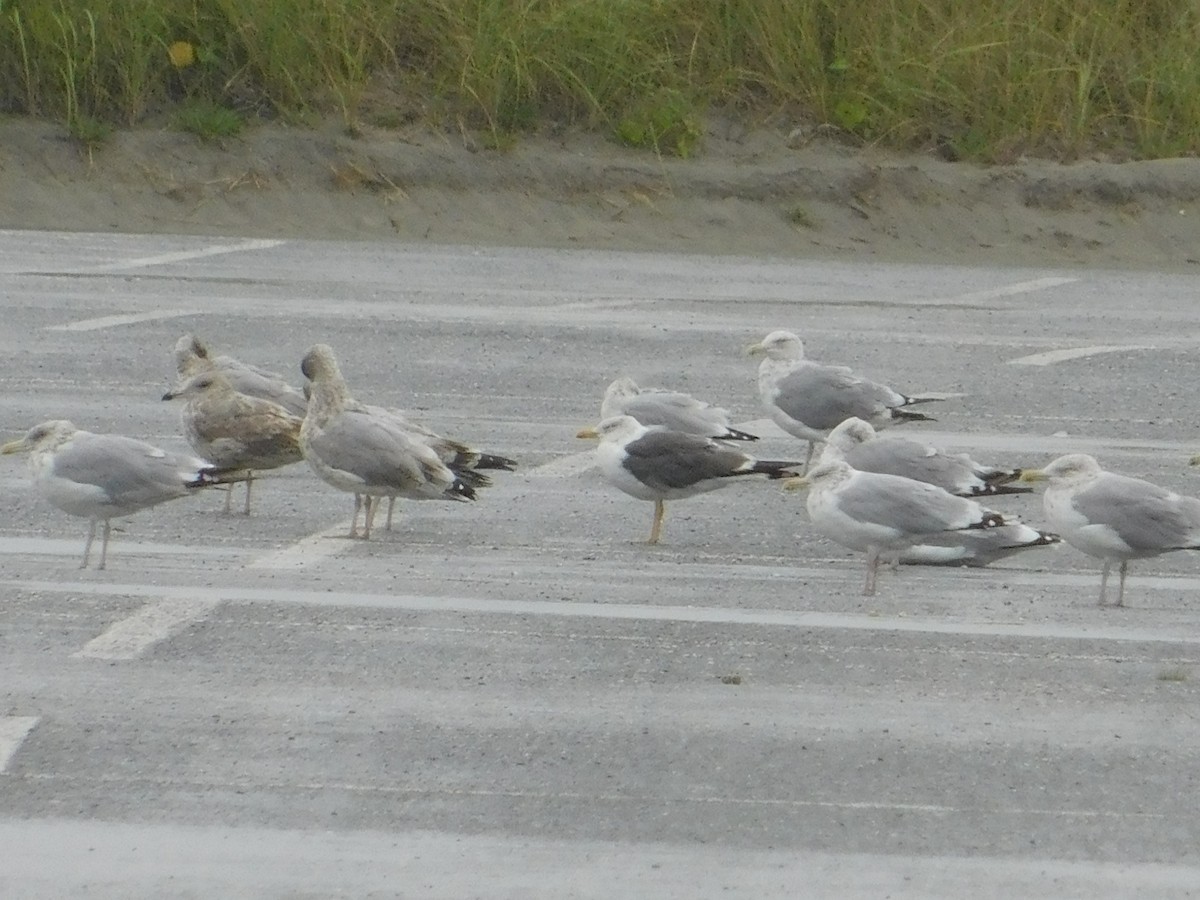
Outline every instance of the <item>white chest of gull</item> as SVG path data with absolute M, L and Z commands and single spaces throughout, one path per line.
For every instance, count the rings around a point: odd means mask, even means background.
M 1049 482 L 1042 499 L 1048 522 L 1072 547 L 1103 561 L 1099 604 L 1105 604 L 1107 583 L 1112 563 L 1119 562 L 1118 606 L 1124 605 L 1124 589 L 1129 561 L 1183 549 L 1200 549 L 1200 500 L 1180 495 L 1146 481 L 1104 471 L 1094 458 L 1085 454 L 1069 454 L 1058 458 L 1040 470 L 1024 470 L 1023 480 Z
M 99 569 L 105 569 L 111 519 L 123 517 L 164 502 L 186 496 L 196 489 L 220 482 L 219 474 L 214 467 L 200 460 L 167 452 L 142 441 L 120 435 L 98 434 L 80 430 L 67 420 L 50 420 L 33 427 L 23 438 L 3 444 L 0 453 L 30 452 L 29 465 L 37 490 L 50 504 L 71 515 L 89 518 L 91 522 L 80 568 L 87 567 L 98 521 L 104 523 Z
M 268 400 L 281 406 L 293 415 L 302 418 L 305 414 L 307 401 L 303 393 L 290 385 L 282 375 L 245 363 L 226 355 L 212 356 L 206 345 L 192 334 L 185 334 L 177 341 L 174 352 L 176 367 L 180 383 L 202 372 L 217 370 L 223 373 L 236 391 L 243 394 Z
M 647 426 L 660 426 L 674 431 L 721 440 L 740 441 L 757 441 L 757 436 L 731 427 L 729 412 L 685 393 L 656 388 L 642 389 L 630 377 L 619 377 L 607 387 L 601 406 L 601 420 L 627 414 Z
M 185 437 L 193 450 L 203 458 L 225 470 L 236 470 L 244 473 L 246 484 L 244 515 L 250 515 L 252 483 L 255 471 L 269 470 L 303 461 L 299 434 L 304 421 L 273 401 L 237 392 L 224 372 L 215 368 L 192 376 L 164 395 L 163 400 L 184 399 L 181 422 Z M 232 494 L 232 488 L 226 496 L 224 512 L 229 513 Z
M 357 511 L 365 505 L 363 539 L 369 539 L 377 498 L 474 500 L 475 488 L 458 477 L 431 448 L 398 425 L 394 419 L 352 399 L 331 348 L 320 343 L 309 350 L 300 365 L 304 375 L 310 382 L 311 394 L 300 436 L 303 453 L 315 473 L 328 484 L 355 495 L 355 509 L 349 536 L 357 536 Z
M 796 462 L 758 460 L 747 454 L 708 438 L 659 428 L 648 428 L 629 415 L 622 415 L 603 420 L 596 426 L 583 429 L 576 435 L 581 438 L 600 438 L 596 458 L 602 476 L 611 484 L 630 496 L 655 503 L 655 509 L 649 544 L 658 544 L 665 513 L 665 501 L 685 498 L 727 486 L 740 476 L 762 474 L 772 479 L 793 476 Z
M 946 398 L 941 396 L 910 396 L 857 375 L 847 367 L 828 365 L 805 359 L 802 342 L 795 334 L 785 331 L 775 331 L 746 349 L 751 356 L 764 356 L 758 371 L 758 387 L 761 401 L 773 420 L 786 432 L 809 442 L 806 466 L 811 460 L 815 444 L 824 441 L 828 433 L 847 418 L 858 417 L 878 427 L 902 421 L 932 420 L 928 415 L 907 408 L 913 405 Z
M 829 433 L 821 459 L 842 458 L 858 471 L 898 475 L 938 486 L 958 496 L 975 497 L 1002 494 L 1029 493 L 1033 489 L 1018 483 L 1022 469 L 1007 469 L 978 463 L 965 454 L 947 454 L 920 442 L 902 437 L 886 435 L 880 436 L 870 424 L 855 416 L 844 421 Z
M 827 537 L 848 548 L 867 552 L 867 571 L 864 594 L 874 595 L 879 560 L 896 558 L 908 548 L 959 531 L 991 529 L 1010 524 L 1000 513 L 982 507 L 978 502 L 955 496 L 933 485 L 898 476 L 857 471 L 843 460 L 821 462 L 804 477 L 789 480 L 784 487 L 790 490 L 808 488 L 807 508 L 814 527 Z

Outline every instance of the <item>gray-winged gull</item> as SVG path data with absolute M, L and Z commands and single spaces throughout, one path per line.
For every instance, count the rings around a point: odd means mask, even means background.
M 675 431 L 722 440 L 757 441 L 758 436 L 731 427 L 729 412 L 685 393 L 657 388 L 640 388 L 632 378 L 622 376 L 616 379 L 608 386 L 601 404 L 601 420 L 620 415 L 630 415 L 645 426 L 661 426 Z
M 352 398 L 330 347 L 319 343 L 307 351 L 300 368 L 310 382 L 311 390 L 307 414 L 301 429 L 301 447 L 313 471 L 330 485 L 355 495 L 355 510 L 349 536 L 356 537 L 358 510 L 365 505 L 363 538 L 368 540 L 378 497 L 401 497 L 416 499 L 474 500 L 476 487 L 488 484 L 486 477 L 469 470 L 457 476 L 430 447 L 402 428 L 392 417 L 374 412 Z
M 629 415 L 622 415 L 603 420 L 598 425 L 580 430 L 576 436 L 583 438 L 600 438 L 596 456 L 599 469 L 606 480 L 628 495 L 656 503 L 649 544 L 658 544 L 665 513 L 665 501 L 686 498 L 726 486 L 739 476 L 763 474 L 772 479 L 793 476 L 796 462 L 758 460 L 747 454 L 708 438 L 664 429 L 660 427 L 648 428 Z
M 819 463 L 804 477 L 789 479 L 784 486 L 789 490 L 808 488 L 807 507 L 813 526 L 827 537 L 849 548 L 867 552 L 867 571 L 864 594 L 873 595 L 880 559 L 895 559 L 903 551 L 926 540 L 962 530 L 989 529 L 1010 524 L 1001 514 L 985 508 L 975 501 L 955 496 L 933 485 L 899 476 L 856 471 L 842 459 Z
M 786 432 L 809 442 L 805 466 L 811 461 L 815 444 L 824 441 L 829 431 L 849 417 L 856 416 L 879 428 L 898 421 L 931 420 L 930 416 L 906 408 L 915 404 L 945 399 L 941 396 L 910 396 L 857 375 L 848 367 L 828 365 L 805 359 L 801 340 L 793 333 L 776 330 L 746 349 L 751 356 L 764 356 L 758 371 L 758 386 L 761 401 L 775 422 Z
M 1032 488 L 1017 483 L 1022 469 L 1006 469 L 978 463 L 965 454 L 947 454 L 918 441 L 891 435 L 879 436 L 871 424 L 852 416 L 840 424 L 829 433 L 821 459 L 844 458 L 855 470 L 897 475 L 936 485 L 958 496 L 967 497 L 1001 494 L 1030 493 Z
M 1027 481 L 1048 481 L 1043 501 L 1048 523 L 1073 547 L 1103 561 L 1099 604 L 1105 604 L 1107 583 L 1112 563 L 1120 562 L 1117 606 L 1123 606 L 1125 582 L 1129 560 L 1151 557 L 1176 550 L 1200 549 L 1200 500 L 1178 494 L 1143 480 L 1104 471 L 1094 458 L 1085 454 L 1068 454 L 1054 460 L 1042 469 L 1025 470 L 1022 477 Z
M 958 530 L 922 538 L 922 542 L 899 552 L 899 563 L 919 565 L 982 567 L 1025 550 L 1058 545 L 1062 539 L 1056 534 L 1039 530 L 1023 523 L 1011 521 L 1007 524 L 983 529 Z
M 219 370 L 226 375 L 234 389 L 240 393 L 269 400 L 283 407 L 291 414 L 301 418 L 305 415 L 307 401 L 305 395 L 293 386 L 280 374 L 247 364 L 227 355 L 212 356 L 206 345 L 192 334 L 185 334 L 177 341 L 174 352 L 177 371 L 181 382 L 204 371 Z
M 23 437 L 0 446 L 0 453 L 30 452 L 29 465 L 36 488 L 49 503 L 68 514 L 87 518 L 91 521 L 80 568 L 87 566 L 98 522 L 104 521 L 99 569 L 105 568 L 112 519 L 126 516 L 166 501 L 187 496 L 192 490 L 221 482 L 217 468 L 198 459 L 167 452 L 142 441 L 120 435 L 98 434 L 80 430 L 67 420 L 49 420 L 33 427 Z
M 254 472 L 277 468 L 303 461 L 299 434 L 304 420 L 273 401 L 237 392 L 224 372 L 217 368 L 194 375 L 163 395 L 163 400 L 186 399 L 180 416 L 185 437 L 193 450 L 203 458 L 225 470 L 239 470 L 245 473 L 246 491 L 244 514 L 249 516 Z M 232 488 L 226 494 L 224 513 L 229 514 L 232 494 Z

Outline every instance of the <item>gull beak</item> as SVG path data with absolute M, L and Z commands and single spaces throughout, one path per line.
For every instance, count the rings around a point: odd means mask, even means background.
M 599 434 L 594 426 L 588 426 L 578 431 L 575 438 L 584 439 L 599 439 Z
M 1024 483 L 1030 483 L 1044 481 L 1048 480 L 1048 477 L 1043 470 L 1037 469 L 1023 469 L 1018 481 Z
M 20 452 L 28 449 L 24 439 L 13 440 L 0 447 L 0 454 L 8 455 Z
M 170 390 L 162 395 L 161 400 L 166 401 L 173 400 L 177 395 L 174 390 Z
M 745 353 L 752 357 L 765 355 L 765 350 L 763 347 L 761 342 L 756 342 L 749 345 L 745 348 Z
M 782 484 L 783 490 L 791 492 L 807 489 L 811 483 L 806 476 L 796 476 L 785 479 Z
M 1189 466 L 1195 466 L 1200 465 L 1200 455 L 1196 455 L 1191 457 L 1189 461 Z

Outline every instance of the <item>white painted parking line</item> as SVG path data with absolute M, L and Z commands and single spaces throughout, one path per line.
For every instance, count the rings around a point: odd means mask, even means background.
M 187 627 L 204 618 L 221 602 L 219 598 L 181 598 L 162 598 L 148 604 L 131 616 L 115 623 L 71 656 L 78 658 L 89 658 L 111 660 L 127 660 L 136 658 L 153 645 L 177 634 Z
M 12 716 L 0 717 L 0 773 L 4 772 L 13 757 L 39 720 L 39 717 Z
M 350 526 L 350 522 L 343 522 L 324 530 L 309 536 L 287 547 L 262 555 L 247 563 L 246 568 L 262 570 L 290 570 L 299 569 L 331 558 L 351 546 L 353 542 L 347 538 Z
M 941 302 L 975 302 L 1030 293 L 1045 290 L 1079 281 L 1077 277 L 1057 277 L 1051 276 L 1011 284 L 996 288 L 970 292 L 958 295 L 950 300 Z
M 1096 345 L 1087 347 L 1064 349 L 1043 352 L 1008 360 L 1009 365 L 1045 366 L 1057 363 L 1104 354 L 1150 350 L 1155 348 L 1142 345 Z
M 767 626 L 789 628 L 1037 638 L 1043 639 L 1159 643 L 1200 645 L 1200 634 L 1182 629 L 1095 624 L 1073 625 L 1068 623 L 1007 621 L 951 621 L 935 618 L 831 613 L 796 610 L 758 609 L 537 600 L 508 600 L 466 596 L 363 593 L 252 588 L 202 588 L 136 584 L 104 584 L 3 579 L 0 585 L 24 590 L 103 596 L 178 596 L 188 602 L 294 603 L 303 605 L 465 613 L 489 615 L 551 616 L 597 619 Z M 1075 575 L 1008 571 L 1008 581 L 1014 585 L 1065 586 L 1094 589 L 1096 579 L 1093 573 Z M 1200 578 L 1186 577 L 1138 576 L 1138 592 L 1165 590 L 1175 593 L 1200 590 Z M 829 578 L 831 572 L 799 567 L 789 570 L 797 579 Z
M 63 324 L 47 326 L 46 330 L 54 331 L 75 332 L 93 331 L 126 325 L 197 315 L 200 313 L 196 310 L 159 310 L 144 313 L 124 314 L 117 314 L 91 318 Z
M 563 478 L 578 475 L 595 467 L 595 453 L 593 449 L 560 457 L 525 471 L 524 474 L 531 477 L 550 477 Z
M 105 272 L 161 265 L 226 254 L 272 248 L 287 243 L 283 240 L 275 239 L 250 239 L 233 244 L 215 245 L 192 250 L 166 253 L 120 261 L 88 268 L 87 272 Z
M 78 562 L 83 546 L 83 535 L 77 538 L 61 539 L 8 536 L 0 536 L 0 556 L 14 555 L 23 556 L 37 555 L 69 557 Z M 122 540 L 120 546 L 126 551 L 149 556 L 223 558 L 243 557 L 246 550 L 238 548 L 195 545 L 186 545 L 128 541 Z

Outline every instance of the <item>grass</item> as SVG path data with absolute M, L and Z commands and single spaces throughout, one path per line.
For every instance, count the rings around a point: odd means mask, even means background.
M 440 128 L 461 122 L 486 134 L 485 145 L 503 148 L 525 131 L 568 126 L 597 130 L 630 145 L 681 158 L 701 153 L 705 117 L 715 111 L 754 123 L 835 125 L 858 140 L 895 148 L 943 147 L 956 158 L 1002 161 L 1024 153 L 1068 160 L 1097 151 L 1130 158 L 1195 154 L 1200 148 L 1200 4 L 1187 0 L 877 0 L 867 6 L 830 0 L 217 0 L 205 3 L 165 3 L 160 0 L 0 0 L 0 112 L 57 118 L 76 131 L 95 131 L 87 122 L 121 125 L 160 121 L 188 103 L 301 122 L 338 114 L 352 133 L 365 123 L 417 121 Z M 169 50 L 183 44 L 194 51 L 186 58 Z
M 236 136 L 241 132 L 244 124 L 243 118 L 235 111 L 208 100 L 199 99 L 186 101 L 174 114 L 173 123 L 180 130 L 194 134 L 207 141 L 213 141 Z

